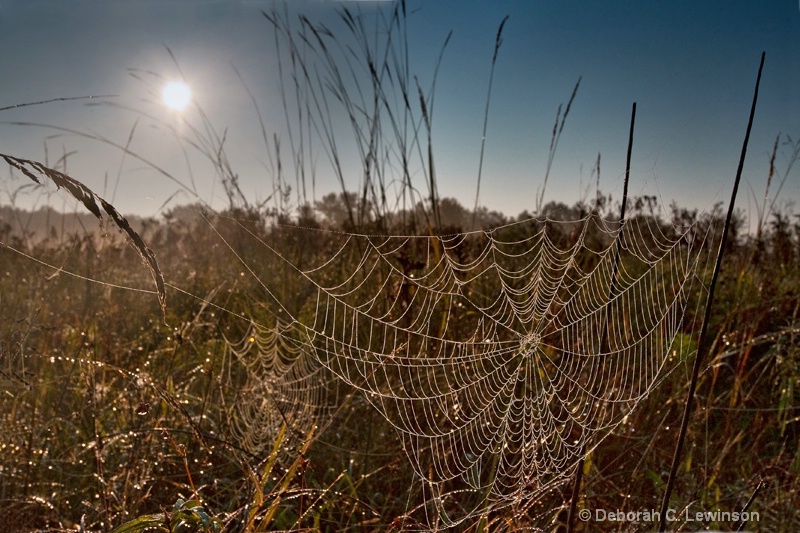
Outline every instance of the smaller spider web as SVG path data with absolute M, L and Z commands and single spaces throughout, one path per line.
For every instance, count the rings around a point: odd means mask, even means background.
M 274 448 L 276 437 L 284 426 L 288 429 L 289 442 L 300 441 L 310 433 L 318 422 L 328 420 L 338 404 L 338 380 L 324 367 L 319 364 L 307 339 L 303 339 L 304 332 L 278 319 L 271 328 L 253 322 L 243 338 L 237 341 L 226 340 L 226 349 L 243 370 L 244 383 L 237 388 L 241 400 L 236 403 L 237 416 L 232 418 L 232 432 L 242 447 L 255 455 Z

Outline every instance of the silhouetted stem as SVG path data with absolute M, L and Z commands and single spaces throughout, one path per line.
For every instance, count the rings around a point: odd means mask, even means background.
M 740 512 L 740 515 L 744 515 L 748 510 L 763 487 L 764 483 L 763 479 L 758 481 L 759 482 L 756 488 L 751 496 Z M 746 520 L 741 519 L 736 523 L 734 524 L 735 528 L 735 531 L 743 531 L 744 528 L 747 522 Z
M 632 106 L 632 111 L 628 145 L 626 169 L 620 215 L 620 223 L 619 234 L 616 241 L 616 249 L 607 305 L 608 307 L 616 294 L 616 282 L 621 252 L 622 232 L 625 221 L 627 198 L 631 164 L 632 148 L 636 109 L 636 101 Z M 567 531 L 571 533 L 574 529 L 574 519 L 579 497 L 587 446 L 585 441 L 578 461 L 568 517 Z M 608 327 L 603 331 L 603 337 L 600 344 L 600 357 L 607 342 L 608 336 Z
M 762 52 L 761 60 L 756 81 L 754 95 L 735 180 L 716 260 L 711 282 L 698 344 L 698 348 L 693 367 L 690 384 L 680 429 L 660 513 L 659 531 L 665 531 L 667 511 L 687 430 L 689 418 L 693 407 L 695 394 L 700 368 L 705 355 L 704 348 L 713 302 L 716 285 L 720 271 L 733 212 L 744 163 L 758 97 L 758 91 L 766 53 Z

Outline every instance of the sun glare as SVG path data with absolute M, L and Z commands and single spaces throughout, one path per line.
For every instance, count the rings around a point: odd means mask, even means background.
M 185 83 L 179 82 L 170 82 L 165 85 L 162 92 L 163 103 L 169 108 L 176 111 L 180 111 L 184 110 L 191 100 L 191 90 Z

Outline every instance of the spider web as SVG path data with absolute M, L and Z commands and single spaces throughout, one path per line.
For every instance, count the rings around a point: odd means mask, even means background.
M 281 292 L 262 276 L 258 281 L 279 306 L 288 325 L 267 332 L 268 342 L 258 341 L 260 358 L 273 362 L 278 344 L 308 362 L 283 383 L 277 377 L 290 375 L 272 371 L 269 384 L 301 392 L 300 414 L 315 406 L 315 394 L 306 385 L 320 366 L 360 391 L 398 432 L 410 462 L 430 497 L 422 511 L 448 525 L 491 508 L 532 502 L 570 477 L 580 457 L 599 443 L 679 363 L 681 326 L 706 235 L 696 235 L 696 227 L 675 228 L 641 216 L 622 224 L 590 215 L 578 220 L 531 219 L 492 230 L 442 236 L 379 236 L 296 229 L 311 248 L 323 249 L 324 260 L 312 265 L 291 260 L 262 240 L 264 248 L 280 257 L 293 275 L 292 290 Z M 472 508 L 464 508 L 465 492 L 478 496 Z M 281 339 L 292 331 L 288 347 Z M 249 423 L 258 417 L 256 405 Z
M 275 324 L 269 327 L 253 322 L 246 334 L 239 342 L 226 339 L 227 350 L 244 369 L 245 383 L 237 386 L 238 395 L 244 400 L 236 402 L 238 416 L 232 419 L 232 431 L 242 446 L 252 453 L 257 454 L 273 447 L 282 427 L 290 429 L 289 442 L 305 439 L 320 420 L 328 420 L 338 403 L 338 387 L 334 377 L 309 354 L 309 343 L 298 337 L 298 330 L 278 319 Z

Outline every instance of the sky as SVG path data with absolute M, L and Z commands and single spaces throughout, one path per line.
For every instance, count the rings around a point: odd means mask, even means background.
M 600 2 L 584 0 L 407 0 L 407 32 L 410 69 L 426 92 L 448 35 L 435 84 L 431 132 L 439 196 L 454 197 L 471 208 L 481 170 L 480 204 L 508 215 L 534 210 L 545 177 L 552 130 L 559 105 L 567 102 L 579 77 L 581 82 L 560 138 L 543 199 L 569 203 L 595 197 L 595 164 L 600 154 L 600 189 L 619 201 L 622 191 L 632 103 L 637 102 L 630 194 L 658 196 L 659 202 L 704 210 L 719 202 L 728 203 L 745 132 L 761 53 L 767 52 L 758 104 L 737 204 L 752 219 L 763 202 L 772 146 L 781 135 L 776 161 L 779 179 L 789 166 L 793 149 L 784 142 L 800 140 L 800 6 L 797 1 L 658 2 L 643 0 Z M 275 139 L 279 141 L 285 174 L 291 160 L 286 108 L 281 100 L 278 46 L 287 51 L 261 10 L 286 9 L 295 28 L 300 13 L 316 24 L 325 24 L 343 43 L 351 41 L 337 13 L 345 7 L 360 15 L 368 28 L 376 28 L 377 14 L 392 9 L 394 2 L 301 0 L 287 3 L 267 0 L 0 0 L 0 108 L 19 106 L 0 111 L 0 152 L 61 166 L 66 156 L 66 171 L 126 212 L 155 217 L 176 204 L 197 201 L 225 208 L 226 196 L 212 166 L 187 148 L 204 115 L 220 137 L 244 194 L 253 201 L 275 201 Z M 312 162 L 316 177 L 304 187 L 286 176 L 293 188 L 288 202 L 312 201 L 341 190 L 318 139 Z M 331 97 L 330 114 L 349 189 L 358 189 L 362 174 L 344 112 Z M 65 195 L 29 188 L 3 170 L 0 185 L 0 204 L 69 206 Z M 185 78 L 193 93 L 193 103 L 181 113 L 166 108 L 159 95 L 164 82 Z M 789 173 L 775 206 L 800 212 L 800 164 Z M 507 15 L 493 76 L 482 168 L 480 160 L 485 111 L 497 29 Z M 428 193 L 421 170 L 411 177 L 423 197 Z M 370 34 L 373 44 L 386 36 L 379 30 Z M 768 193 L 774 197 L 779 180 L 775 178 Z M 143 157 L 124 155 L 119 145 Z M 154 166 L 169 172 L 172 180 L 158 173 Z M 54 99 L 59 100 L 32 106 L 19 105 Z

